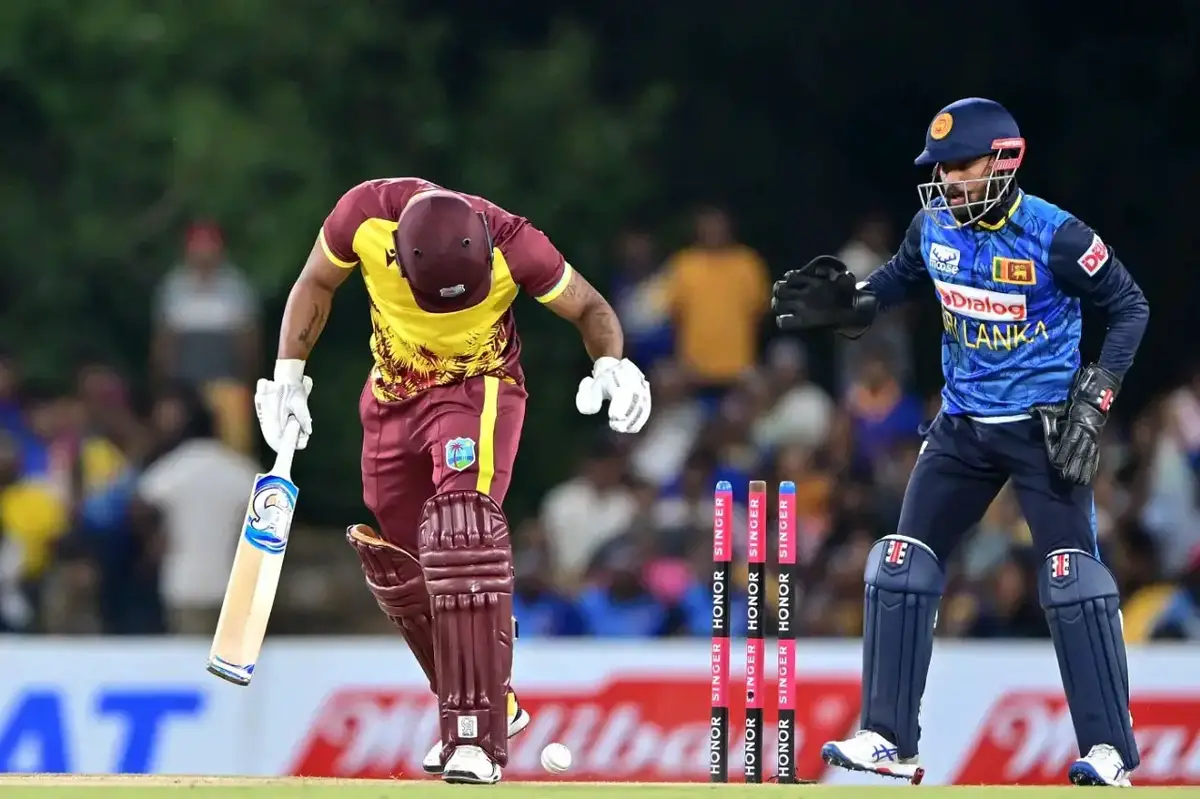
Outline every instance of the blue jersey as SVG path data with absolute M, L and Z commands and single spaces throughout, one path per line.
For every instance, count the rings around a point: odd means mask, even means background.
M 995 225 L 982 223 L 954 230 L 943 230 L 922 212 L 915 217 L 897 254 L 866 281 L 884 309 L 911 297 L 917 289 L 931 283 L 942 309 L 943 412 L 980 418 L 1025 415 L 1033 405 L 1065 402 L 1080 362 L 1081 302 L 1086 302 L 1107 314 L 1110 328 L 1098 363 L 1120 378 L 1131 364 L 1148 318 L 1148 306 L 1141 292 L 1109 246 L 1094 231 L 1062 208 L 1020 191 L 1002 221 Z

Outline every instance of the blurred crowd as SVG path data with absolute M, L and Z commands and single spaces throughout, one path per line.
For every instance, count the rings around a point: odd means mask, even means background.
M 836 341 L 835 374 L 819 383 L 811 379 L 805 341 L 772 336 L 768 318 L 770 268 L 754 250 L 738 240 L 729 214 L 715 207 L 698 213 L 691 245 L 663 254 L 651 234 L 631 229 L 617 243 L 610 296 L 627 332 L 627 354 L 647 372 L 654 392 L 654 414 L 641 436 L 600 438 L 570 476 L 547 493 L 535 518 L 515 519 L 516 612 L 522 636 L 703 636 L 709 634 L 712 490 L 719 479 L 734 485 L 734 633 L 744 621 L 745 504 L 750 480 L 766 480 L 773 499 L 780 480 L 797 484 L 800 634 L 837 637 L 861 634 L 863 566 L 872 541 L 895 530 L 905 485 L 920 448 L 918 427 L 936 413 L 939 397 L 915 388 L 910 311 L 887 315 L 857 342 Z M 247 456 L 255 436 L 249 389 L 261 368 L 257 299 L 210 224 L 198 224 L 188 232 L 182 263 L 167 270 L 156 300 L 156 333 L 148 354 L 152 402 L 138 408 L 120 372 L 102 361 L 82 364 L 73 386 L 56 391 L 24 381 L 18 353 L 0 354 L 0 632 L 210 635 L 215 625 L 249 488 L 258 465 Z M 1200 637 L 1200 368 L 1194 376 L 1132 418 L 1118 416 L 1108 427 L 1095 497 L 1101 553 L 1122 584 L 1126 636 L 1131 642 Z M 957 552 L 939 622 L 939 635 L 962 637 L 1039 637 L 1049 635 L 1036 596 L 1028 527 L 1007 488 Z M 882 265 L 894 247 L 896 235 L 882 215 L 869 214 L 839 254 L 860 278 Z M 348 578 L 339 591 L 367 597 L 351 553 L 345 549 L 340 561 Z M 311 600 L 335 590 L 312 583 L 303 591 Z M 325 632 L 308 624 L 287 631 Z
M 256 464 L 246 455 L 255 434 L 249 387 L 258 371 L 257 299 L 239 270 L 227 261 L 219 229 L 201 222 L 188 230 L 182 262 L 166 270 L 155 301 L 155 331 L 143 376 L 151 387 L 149 403 L 136 402 L 126 377 L 109 362 L 83 359 L 72 380 L 41 384 L 25 379 L 18 353 L 0 353 L 0 631 L 110 634 L 213 633 Z

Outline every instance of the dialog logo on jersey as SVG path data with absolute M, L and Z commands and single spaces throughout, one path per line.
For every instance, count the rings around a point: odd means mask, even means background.
M 929 261 L 935 271 L 941 273 L 949 275 L 955 275 L 959 272 L 961 253 L 958 249 L 939 243 L 930 244 Z
M 956 285 L 934 280 L 934 284 L 943 307 L 950 312 L 982 321 L 1005 322 L 1020 322 L 1027 319 L 1027 307 L 1025 295 L 998 292 L 966 286 Z

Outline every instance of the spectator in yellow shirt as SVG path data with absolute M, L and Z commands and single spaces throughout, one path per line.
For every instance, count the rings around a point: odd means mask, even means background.
M 68 524 L 67 508 L 51 486 L 39 480 L 20 478 L 21 465 L 20 450 L 15 440 L 0 432 L 0 564 L 0 629 L 24 629 L 33 624 L 36 604 L 37 586 L 51 559 L 54 544 L 66 532 Z
M 757 361 L 760 323 L 769 303 L 769 276 L 765 263 L 756 251 L 734 239 L 732 223 L 727 213 L 711 207 L 700 212 L 696 220 L 696 242 L 673 255 L 666 264 L 668 301 L 677 329 L 677 356 L 698 388 L 707 393 L 720 395 Z

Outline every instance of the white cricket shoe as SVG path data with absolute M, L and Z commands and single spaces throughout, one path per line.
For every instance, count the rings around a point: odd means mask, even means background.
M 1088 786 L 1133 787 L 1121 755 L 1112 745 L 1101 744 L 1092 747 L 1086 756 L 1075 761 L 1068 770 L 1069 780 L 1075 785 Z
M 866 772 L 894 778 L 906 779 L 915 785 L 923 781 L 924 771 L 916 757 L 899 759 L 895 745 L 879 734 L 869 730 L 861 730 L 850 739 L 827 742 L 821 749 L 822 760 L 829 765 L 853 771 Z
M 515 692 L 510 691 L 508 695 L 508 719 L 507 736 L 511 739 L 525 729 L 531 721 L 531 716 L 520 705 Z M 439 775 L 443 773 L 443 767 L 441 761 L 442 744 L 438 741 L 431 749 L 422 761 L 422 770 L 431 775 Z
M 495 784 L 501 780 L 501 769 L 480 747 L 472 745 L 463 745 L 455 748 L 447 760 L 442 773 L 443 782 L 459 784 Z

